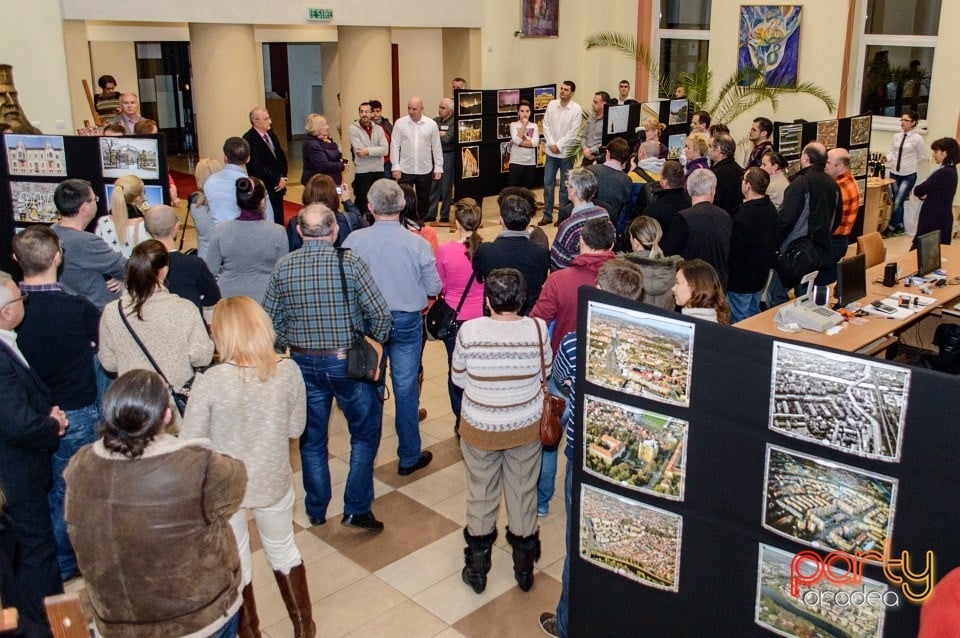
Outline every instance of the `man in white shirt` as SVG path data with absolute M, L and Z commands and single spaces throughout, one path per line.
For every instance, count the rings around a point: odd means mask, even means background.
M 553 203 L 557 172 L 559 169 L 561 184 L 559 202 L 561 209 L 568 201 L 565 184 L 573 163 L 573 159 L 567 157 L 579 142 L 579 134 L 582 122 L 582 109 L 572 98 L 576 88 L 574 81 L 566 80 L 560 84 L 559 98 L 549 102 L 543 120 L 543 134 L 546 145 L 546 154 L 544 180 L 544 213 L 539 225 L 543 226 L 553 222 Z
M 408 100 L 408 116 L 401 117 L 394 123 L 390 147 L 390 157 L 393 178 L 400 183 L 412 184 L 416 191 L 419 214 L 423 215 L 429 208 L 431 185 L 432 181 L 441 179 L 443 171 L 443 159 L 438 126 L 434 120 L 423 117 L 423 104 L 420 97 L 414 96 Z

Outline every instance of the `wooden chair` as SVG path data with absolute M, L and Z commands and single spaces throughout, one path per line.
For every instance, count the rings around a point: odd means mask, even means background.
M 864 254 L 866 257 L 866 268 L 868 269 L 876 265 L 884 263 L 886 256 L 886 248 L 881 233 L 877 232 L 872 232 L 862 235 L 857 238 L 857 254 Z
M 54 638 L 89 638 L 91 634 L 85 619 L 79 595 L 74 592 L 44 598 L 46 613 Z

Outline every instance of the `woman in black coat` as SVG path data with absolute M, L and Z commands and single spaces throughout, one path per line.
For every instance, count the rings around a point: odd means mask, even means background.
M 950 244 L 953 230 L 953 215 L 952 206 L 958 183 L 958 178 L 956 166 L 960 159 L 960 146 L 954 138 L 941 138 L 931 144 L 933 158 L 941 167 L 931 173 L 928 178 L 914 189 L 914 193 L 922 202 L 919 214 L 917 230 L 911 248 L 917 247 L 917 237 L 931 231 L 940 230 L 940 244 Z

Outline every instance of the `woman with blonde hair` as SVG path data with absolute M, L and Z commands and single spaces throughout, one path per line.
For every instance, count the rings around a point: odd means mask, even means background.
M 313 636 L 315 632 L 304 565 L 295 541 L 292 515 L 295 499 L 288 443 L 302 434 L 306 421 L 306 401 L 305 386 L 299 367 L 293 360 L 279 357 L 274 350 L 275 333 L 270 319 L 252 298 L 238 296 L 221 300 L 214 309 L 210 330 L 217 347 L 219 363 L 196 377 L 182 428 L 182 436 L 210 438 L 213 450 L 245 462 L 248 476 L 246 493 L 239 509 L 230 520 L 238 546 L 243 577 L 243 605 L 240 618 L 240 636 L 259 636 L 257 612 L 251 583 L 252 568 L 246 510 L 252 512 L 267 559 L 271 566 L 297 637 Z
M 301 183 L 306 185 L 312 176 L 318 173 L 328 174 L 339 187 L 342 183 L 342 174 L 347 162 L 335 140 L 330 137 L 330 126 L 326 118 L 322 115 L 311 113 L 306 117 L 305 128 L 307 135 L 304 139 L 302 145 L 303 170 L 301 179 Z
M 437 270 L 443 286 L 442 292 L 446 302 L 452 309 L 459 310 L 453 328 L 444 340 L 448 363 L 448 392 L 455 419 L 454 432 L 459 432 L 463 390 L 451 381 L 450 366 L 459 328 L 465 321 L 483 316 L 484 284 L 475 278 L 472 262 L 473 257 L 483 240 L 477 231 L 482 223 L 482 212 L 476 201 L 470 198 L 463 198 L 453 205 L 458 240 L 440 245 L 437 256 Z
M 134 246 L 149 237 L 144 228 L 142 212 L 147 206 L 143 181 L 135 175 L 124 175 L 114 182 L 109 204 L 110 214 L 99 219 L 95 231 L 97 235 L 104 239 L 113 250 L 129 258 Z
M 708 158 L 706 157 L 708 146 L 708 139 L 704 134 L 696 132 L 687 136 L 685 143 L 684 156 L 686 160 L 684 179 L 684 184 L 692 172 L 699 168 L 709 168 Z
M 668 310 L 673 310 L 676 305 L 673 292 L 678 265 L 682 262 L 682 258 L 676 255 L 666 257 L 659 245 L 662 238 L 662 228 L 657 220 L 648 216 L 638 216 L 630 225 L 628 231 L 630 244 L 634 252 L 623 254 L 624 258 L 639 266 L 643 273 L 643 302 Z
M 207 251 L 215 226 L 203 188 L 208 178 L 213 174 L 224 168 L 222 160 L 205 158 L 198 161 L 195 167 L 194 174 L 198 190 L 191 194 L 188 199 L 188 211 L 194 222 L 197 234 L 197 255 L 202 258 L 206 257 Z
M 677 305 L 681 307 L 682 314 L 722 324 L 729 324 L 730 312 L 725 292 L 715 269 L 708 263 L 700 258 L 681 262 L 677 273 L 673 291 Z
M 660 148 L 659 159 L 667 159 L 668 155 L 668 147 L 660 141 L 660 136 L 667 126 L 663 124 L 655 117 L 647 120 L 642 125 L 645 132 L 645 142 L 654 141 L 660 143 Z

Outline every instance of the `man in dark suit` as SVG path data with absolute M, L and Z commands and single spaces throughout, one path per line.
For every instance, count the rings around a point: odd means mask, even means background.
M 731 215 L 738 209 L 743 200 L 741 187 L 744 171 L 735 160 L 736 142 L 729 134 L 721 133 L 714 136 L 708 149 L 708 154 L 712 162 L 711 169 L 716 176 L 717 180 L 715 197 L 713 203 Z
M 263 108 L 255 107 L 250 111 L 249 118 L 252 126 L 243 136 L 250 146 L 250 158 L 246 167 L 249 175 L 260 179 L 264 182 L 274 213 L 274 221 L 280 225 L 284 224 L 283 198 L 286 191 L 287 177 L 287 160 L 278 138 L 271 130 L 272 123 L 269 113 Z
M 43 598 L 63 592 L 62 583 L 56 558 L 56 545 L 47 498 L 52 482 L 52 455 L 67 427 L 67 417 L 59 407 L 52 405 L 51 392 L 30 367 L 18 347 L 14 330 L 22 321 L 25 313 L 23 302 L 25 297 L 7 273 L 0 273 L 0 405 L 4 406 L 0 412 L 0 487 L 6 498 L 5 512 L 9 517 L 13 537 L 19 548 L 13 570 L 26 598 L 25 608 L 18 611 L 41 625 L 46 625 Z

